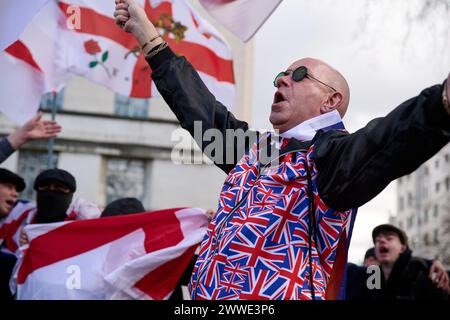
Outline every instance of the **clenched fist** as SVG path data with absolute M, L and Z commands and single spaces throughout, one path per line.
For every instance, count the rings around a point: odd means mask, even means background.
M 154 26 L 149 20 L 143 8 L 134 0 L 115 0 L 116 5 L 114 13 L 116 24 L 122 27 L 124 31 L 132 34 L 138 41 L 141 47 L 146 43 L 158 36 L 158 32 Z M 161 38 L 152 41 L 150 45 L 146 46 L 146 51 L 150 50 L 155 46 L 163 42 Z

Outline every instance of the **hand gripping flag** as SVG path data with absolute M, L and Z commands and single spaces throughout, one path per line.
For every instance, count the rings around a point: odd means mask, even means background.
M 28 225 L 26 229 L 30 242 L 28 246 L 21 248 L 23 255 L 16 266 L 14 275 L 11 282 L 17 281 L 17 299 L 165 299 L 169 297 L 194 254 L 196 248 L 201 241 L 206 231 L 208 219 L 203 210 L 194 208 L 183 209 L 170 209 L 140 214 L 49 224 Z
M 30 215 L 36 213 L 36 207 L 35 203 L 31 202 L 19 201 L 14 207 L 9 214 L 0 224 L 0 251 L 12 254 L 15 254 L 19 246 L 20 230 L 26 225 Z
M 19 240 L 22 229 L 27 225 L 34 222 L 37 211 L 36 205 L 34 202 L 24 201 L 20 200 L 14 207 L 9 214 L 0 224 L 0 251 L 8 253 L 15 254 L 19 246 Z M 101 213 L 96 204 L 85 199 L 77 197 L 71 204 L 67 210 L 67 216 L 64 220 L 66 221 L 91 219 L 100 217 Z
M 281 2 L 282 0 L 209 0 L 200 0 L 200 2 L 207 11 L 217 20 L 221 23 L 242 41 L 246 42 L 252 38 L 253 36 L 269 17 Z
M 104 85 L 121 94 L 137 98 L 147 98 L 159 95 L 150 78 L 151 71 L 137 42 L 131 34 L 125 32 L 115 24 L 113 15 L 114 9 L 114 1 L 60 0 L 59 5 L 60 9 L 73 24 L 73 28 L 64 30 L 61 40 L 67 53 L 63 55 L 66 59 L 62 67 L 97 83 Z M 185 56 L 193 65 L 207 86 L 219 100 L 230 108 L 234 105 L 235 89 L 231 51 L 225 41 L 215 29 L 201 18 L 185 0 L 138 0 L 137 2 L 143 7 L 147 15 L 176 54 Z M 78 14 L 81 18 L 77 26 L 76 12 L 69 10 L 74 7 L 79 8 Z
M 0 54 L 0 71 L 4 75 L 0 81 L 0 110 L 15 122 L 22 124 L 36 113 L 41 95 L 46 92 L 58 91 L 75 75 L 81 76 L 123 95 L 138 98 L 150 98 L 159 95 L 150 77 L 151 71 L 134 37 L 117 26 L 114 21 L 114 1 L 61 0 L 48 2 L 33 19 L 17 41 Z M 200 17 L 185 0 L 138 0 L 151 20 L 176 54 L 185 56 L 193 65 L 202 79 L 217 99 L 232 110 L 235 103 L 235 84 L 231 51 L 225 41 L 215 29 Z

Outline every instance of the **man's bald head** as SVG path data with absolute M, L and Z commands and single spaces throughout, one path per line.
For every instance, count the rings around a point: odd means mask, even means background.
M 346 80 L 340 72 L 332 67 L 328 64 L 322 61 L 317 59 L 307 58 L 308 59 L 316 62 L 320 75 L 319 79 L 329 85 L 335 89 L 343 95 L 343 99 L 339 106 L 336 110 L 339 112 L 341 117 L 345 117 L 344 116 L 348 108 L 350 97 L 350 91 L 349 86 Z
M 322 114 L 336 110 L 340 113 L 341 117 L 344 116 L 348 107 L 350 96 L 349 87 L 345 79 L 342 74 L 321 60 L 310 58 L 305 58 L 295 62 L 286 70 L 287 74 L 277 80 L 278 89 L 275 93 L 270 120 L 274 127 L 282 132 L 289 130 L 302 122 Z M 308 75 L 302 80 L 297 82 L 292 79 L 292 72 L 300 66 L 307 67 Z

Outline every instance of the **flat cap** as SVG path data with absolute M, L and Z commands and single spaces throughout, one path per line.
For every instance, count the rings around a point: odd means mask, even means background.
M 404 245 L 408 245 L 408 239 L 406 233 L 402 230 L 390 224 L 383 224 L 374 228 L 372 232 L 372 237 L 374 244 L 376 238 L 378 234 L 382 233 L 391 232 L 397 234 L 399 238 L 401 243 Z
M 38 191 L 38 187 L 50 182 L 58 182 L 70 189 L 72 193 L 76 191 L 76 182 L 74 177 L 68 172 L 64 170 L 60 169 L 49 169 L 41 172 L 36 178 L 34 184 L 34 189 Z
M 130 198 L 121 198 L 113 201 L 106 206 L 102 212 L 101 217 L 105 217 L 123 215 L 138 213 L 143 213 L 146 211 L 141 201 L 136 198 Z
M 16 191 L 20 192 L 24 190 L 26 186 L 25 182 L 23 178 L 7 169 L 3 168 L 0 168 L 0 183 L 11 183 L 16 186 Z

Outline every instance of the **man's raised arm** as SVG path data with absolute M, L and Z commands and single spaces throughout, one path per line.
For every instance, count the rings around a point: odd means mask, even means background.
M 425 89 L 419 95 L 404 102 L 385 117 L 373 120 L 365 127 L 350 135 L 334 131 L 318 134 L 316 141 L 315 158 L 319 170 L 318 181 L 318 189 L 326 204 L 335 209 L 344 210 L 362 205 L 369 201 L 379 193 L 393 180 L 412 172 L 438 152 L 443 147 L 450 142 L 450 108 L 448 102 L 450 86 L 450 74 L 445 83 Z

